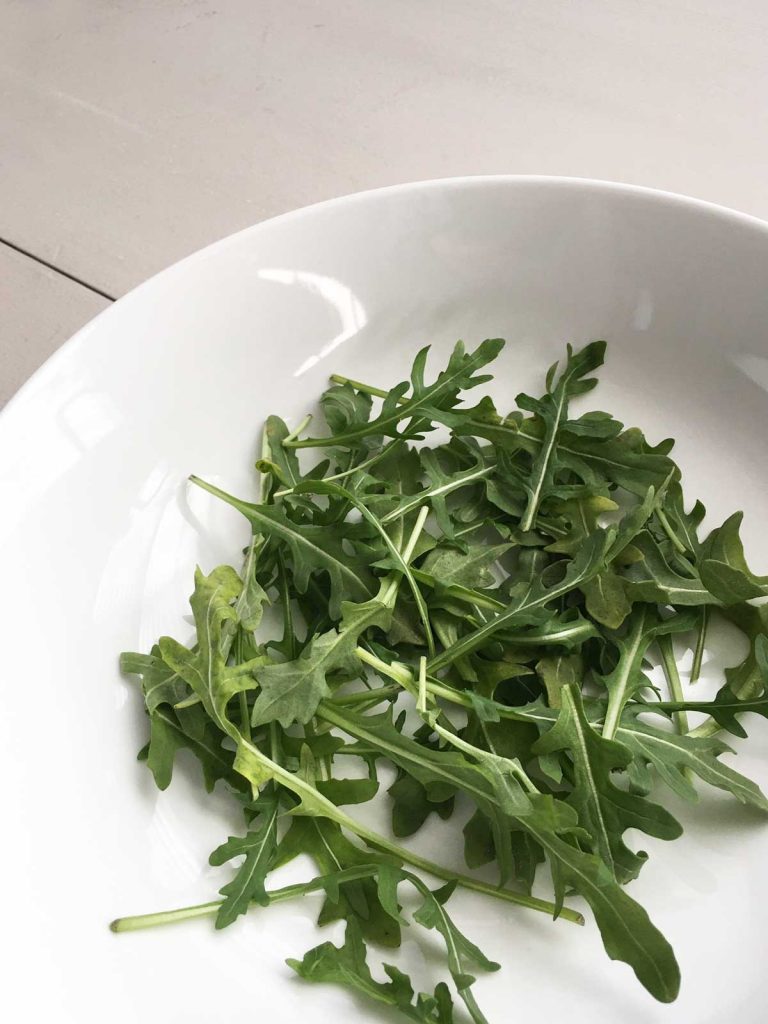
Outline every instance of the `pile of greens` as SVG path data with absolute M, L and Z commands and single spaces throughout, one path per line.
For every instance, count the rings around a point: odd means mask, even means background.
M 768 593 L 768 577 L 755 577 L 743 558 L 739 512 L 701 539 L 702 504 L 687 511 L 670 439 L 655 446 L 602 411 L 571 418 L 570 400 L 591 391 L 606 345 L 595 341 L 548 370 L 543 397 L 517 396 L 517 410 L 501 416 L 487 395 L 473 405 L 460 404 L 460 394 L 492 379 L 484 370 L 504 345 L 487 339 L 472 353 L 457 344 L 445 369 L 426 383 L 427 349 L 416 355 L 410 378 L 387 391 L 338 376 L 320 399 L 328 434 L 306 438 L 307 420 L 293 433 L 277 415 L 265 422 L 259 501 L 239 500 L 192 476 L 194 482 L 240 511 L 253 528 L 242 567 L 197 571 L 191 603 L 197 634 L 191 647 L 162 636 L 149 654 L 123 654 L 122 669 L 140 676 L 151 736 L 142 753 L 160 790 L 170 783 L 176 751 L 187 747 L 199 760 L 208 791 L 221 779 L 243 809 L 244 831 L 212 851 L 211 865 L 239 860 L 218 902 L 113 922 L 118 932 L 214 912 L 220 928 L 253 907 L 323 891 L 319 923 L 346 921 L 344 945 L 321 944 L 289 964 L 303 979 L 347 985 L 417 1021 L 451 1024 L 457 995 L 477 1024 L 485 1020 L 473 996 L 473 972 L 498 969 L 456 926 L 445 907 L 455 886 L 580 923 L 565 897 L 580 896 L 592 911 L 609 957 L 626 962 L 653 997 L 670 1002 L 679 992 L 679 970 L 671 946 L 623 886 L 637 876 L 648 858 L 623 842 L 628 828 L 671 841 L 683 831 L 674 816 L 650 797 L 660 784 L 693 801 L 699 784 L 724 789 L 743 803 L 768 810 L 760 789 L 719 759 L 728 748 L 717 733 L 745 735 L 740 713 L 768 714 L 768 605 L 750 603 Z M 399 946 L 407 889 L 418 896 L 413 921 L 444 939 L 448 977 L 429 992 L 414 992 L 410 977 L 384 962 L 385 981 L 370 973 L 366 946 Z M 699 674 L 711 619 L 721 615 L 746 635 L 750 649 L 742 663 L 730 669 L 714 702 L 685 700 L 674 647 L 694 650 L 691 684 Z M 461 828 L 467 869 L 496 864 L 496 885 L 426 860 L 401 843 L 434 815 Z M 353 806 L 375 798 L 382 769 L 389 769 L 392 835 L 379 835 L 356 818 Z M 313 859 L 319 875 L 307 883 L 269 889 L 268 874 L 301 853 Z M 663 666 L 667 688 L 654 687 L 646 674 L 650 657 Z M 531 895 L 546 869 L 552 901 Z M 689 729 L 688 712 L 705 713 L 704 723 Z M 279 625 L 266 637 L 269 617 Z

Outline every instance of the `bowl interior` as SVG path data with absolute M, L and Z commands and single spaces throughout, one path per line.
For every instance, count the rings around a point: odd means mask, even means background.
M 270 1020 L 292 1020 L 311 1000 L 318 1024 L 350 1011 L 346 995 L 330 990 L 306 992 L 280 964 L 318 941 L 306 906 L 263 911 L 219 936 L 204 921 L 170 932 L 114 938 L 105 929 L 114 915 L 210 899 L 224 879 L 207 867 L 207 854 L 237 822 L 223 798 L 201 798 L 197 778 L 183 766 L 168 793 L 157 795 L 134 757 L 145 732 L 137 697 L 116 670 L 117 651 L 146 648 L 161 632 L 183 634 L 193 566 L 236 561 L 246 532 L 237 516 L 184 484 L 192 471 L 242 495 L 255 494 L 254 464 L 263 419 L 275 411 L 294 424 L 314 403 L 332 371 L 387 387 L 406 376 L 415 350 L 430 343 L 436 369 L 457 337 L 473 346 L 489 335 L 508 339 L 493 390 L 502 409 L 522 390 L 541 390 L 545 369 L 572 344 L 605 337 L 609 347 L 600 385 L 583 407 L 605 408 L 657 441 L 674 435 L 688 497 L 704 499 L 711 521 L 743 507 L 746 550 L 756 566 L 768 566 L 764 527 L 768 414 L 768 226 L 702 204 L 641 190 L 578 181 L 500 178 L 426 183 L 356 196 L 278 218 L 225 240 L 159 275 L 97 318 L 37 374 L 0 417 L 0 542 L 5 573 L 4 619 L 13 641 L 7 653 L 1 748 L 15 774 L 10 813 L 16 842 L 0 854 L 13 883 L 9 909 L 15 923 L 11 1007 L 31 990 L 55 1019 L 93 1020 L 107 997 L 116 1022 L 180 1013 L 178 978 L 185 978 L 184 1018 L 199 1022 L 242 1010 L 258 993 Z M 679 1004 L 655 1007 L 624 967 L 606 962 L 596 934 L 459 896 L 460 921 L 506 967 L 479 989 L 492 1020 L 504 1020 L 511 992 L 517 1007 L 555 1016 L 566 998 L 573 1022 L 715 1021 L 742 999 L 741 1020 L 761 1020 L 759 967 L 742 951 L 756 948 L 768 899 L 764 862 L 768 839 L 748 812 L 710 794 L 686 821 L 689 837 L 669 847 L 648 840 L 653 859 L 632 889 L 677 948 L 685 980 Z M 739 769 L 767 781 L 768 730 L 756 727 Z M 38 984 L 41 958 L 51 969 L 44 992 Z M 713 914 L 728 926 L 712 929 Z

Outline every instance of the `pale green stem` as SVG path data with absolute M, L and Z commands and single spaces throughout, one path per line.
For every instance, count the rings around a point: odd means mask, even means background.
M 708 606 L 704 606 L 701 610 L 701 617 L 697 639 L 689 680 L 691 684 L 696 682 L 700 676 L 704 652 L 709 621 L 709 610 Z
M 607 739 L 613 739 L 619 726 L 621 714 L 626 703 L 627 684 L 632 672 L 636 670 L 638 660 L 642 660 L 643 653 L 647 646 L 644 642 L 643 633 L 645 618 L 642 614 L 638 619 L 631 636 L 628 637 L 627 654 L 622 658 L 620 676 L 614 681 L 614 686 L 609 694 L 606 714 L 602 730 L 603 737 Z
M 262 471 L 260 485 L 260 500 L 261 504 L 266 504 L 268 499 L 268 494 L 271 481 L 271 474 Z M 265 461 L 269 460 L 271 453 L 270 446 L 266 429 L 263 429 L 261 440 L 261 459 Z
M 307 414 L 300 422 L 293 431 L 290 432 L 283 440 L 282 444 L 285 445 L 289 442 L 297 439 L 302 432 L 308 427 L 312 419 L 312 414 Z
M 677 703 L 685 703 L 685 698 L 673 648 L 672 637 L 667 634 L 658 638 L 658 645 L 662 660 L 662 664 L 667 682 L 673 701 Z M 679 734 L 684 735 L 690 730 L 686 712 L 682 710 L 674 713 L 673 717 Z
M 347 695 L 339 694 L 327 699 L 327 702 L 338 706 L 347 707 L 370 702 L 377 703 L 401 693 L 402 687 L 396 684 L 390 684 L 370 690 L 366 690 L 356 691 Z
M 241 691 L 239 695 L 240 722 L 243 733 L 249 741 L 251 737 L 250 724 L 250 711 L 248 705 L 247 692 Z
M 709 718 L 701 724 L 690 731 L 689 735 L 694 738 L 709 738 L 719 733 L 722 729 L 713 718 Z
M 410 561 L 429 513 L 429 506 L 424 506 L 420 510 L 415 524 L 408 541 L 400 556 L 407 565 Z
M 359 646 L 355 650 L 356 657 L 383 676 L 393 679 L 397 684 L 415 697 L 418 697 L 418 689 L 414 681 L 412 673 L 405 665 L 397 662 L 389 664 L 364 648 Z
M 344 478 L 369 468 L 378 462 L 398 446 L 403 443 L 400 438 L 396 438 L 373 456 L 365 461 L 347 469 L 334 475 L 323 477 L 324 482 L 333 482 Z M 275 497 L 283 497 L 294 492 L 294 488 L 286 488 L 275 493 Z
M 455 748 L 480 760 L 489 753 L 469 743 L 460 737 L 435 723 L 434 730 Z M 518 780 L 531 795 L 538 795 L 539 791 L 518 760 L 508 758 L 495 754 L 494 756 L 505 762 Z
M 419 660 L 418 696 L 417 701 L 417 709 L 421 715 L 426 715 L 427 711 L 427 688 L 426 665 L 426 659 L 423 655 Z
M 178 909 L 119 918 L 110 924 L 110 928 L 113 932 L 120 933 L 154 927 L 212 915 L 216 913 L 224 901 L 218 900 Z M 307 883 L 295 883 L 267 893 L 268 905 L 279 903 L 324 889 L 325 877 L 320 877 Z M 377 869 L 373 866 L 362 866 L 345 871 L 335 876 L 336 882 L 347 882 L 370 877 Z
M 389 393 L 388 391 L 355 380 L 342 375 L 332 374 L 329 379 L 333 382 L 341 385 L 348 384 L 359 392 L 383 399 L 387 398 Z M 407 398 L 404 396 L 399 399 L 400 404 L 408 400 Z
M 664 511 L 658 506 L 655 511 L 661 525 L 669 539 L 677 551 L 681 554 L 687 554 L 689 549 L 682 543 L 673 530 Z

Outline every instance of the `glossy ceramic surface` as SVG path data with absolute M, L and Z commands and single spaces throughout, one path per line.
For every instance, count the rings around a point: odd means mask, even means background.
M 0 1000 L 6 1020 L 128 1023 L 250 1019 L 289 1024 L 301 1015 L 319 1024 L 346 1019 L 393 1020 L 331 988 L 308 989 L 282 963 L 318 942 L 311 902 L 259 911 L 220 935 L 206 921 L 118 937 L 106 929 L 111 917 L 212 899 L 225 877 L 207 866 L 207 855 L 238 822 L 222 793 L 207 798 L 184 759 L 169 791 L 159 795 L 135 756 L 146 731 L 137 693 L 116 671 L 119 650 L 146 648 L 159 633 L 188 633 L 185 617 L 193 566 L 236 560 L 245 532 L 237 516 L 184 483 L 192 471 L 242 494 L 254 493 L 253 464 L 261 420 L 273 410 L 296 423 L 334 370 L 384 385 L 402 378 L 414 349 L 429 341 L 442 355 L 459 336 L 472 345 L 488 335 L 509 339 L 495 395 L 503 406 L 520 390 L 540 387 L 544 371 L 568 342 L 608 338 L 608 362 L 592 402 L 644 427 L 652 441 L 675 435 L 688 495 L 703 497 L 713 520 L 743 506 L 748 555 L 767 569 L 766 506 L 768 411 L 768 227 L 760 222 L 675 196 L 578 180 L 487 178 L 417 184 L 354 196 L 290 214 L 226 239 L 166 271 L 106 311 L 68 343 L 21 391 L 0 417 L 0 552 L 4 646 L 0 741 L 4 786 L 2 862 L 4 926 L 0 932 L 4 980 Z M 460 925 L 505 969 L 478 985 L 478 996 L 494 1024 L 516 1019 L 552 1020 L 567 1012 L 571 1024 L 682 1024 L 764 1020 L 762 954 L 768 897 L 768 824 L 715 792 L 707 792 L 694 812 L 678 807 L 688 837 L 672 845 L 646 840 L 652 861 L 632 889 L 676 947 L 683 971 L 682 995 L 673 1007 L 659 1007 L 638 986 L 627 967 L 606 961 L 594 926 L 583 929 L 458 893 L 455 904 Z M 768 723 L 759 722 L 739 760 L 741 770 L 768 784 Z M 418 976 L 424 957 L 410 944 L 403 952 Z M 722 660 L 740 653 L 724 644 Z

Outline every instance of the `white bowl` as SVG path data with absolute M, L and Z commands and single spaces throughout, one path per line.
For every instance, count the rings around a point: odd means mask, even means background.
M 518 391 L 540 387 L 544 371 L 569 342 L 608 339 L 607 365 L 591 402 L 643 427 L 654 442 L 675 435 L 688 495 L 704 499 L 714 521 L 739 506 L 747 512 L 743 534 L 752 561 L 768 567 L 765 524 L 768 416 L 768 225 L 722 209 L 668 194 L 584 180 L 495 177 L 410 184 L 324 203 L 253 227 L 192 256 L 135 290 L 78 333 L 13 399 L 0 418 L 0 531 L 4 643 L 0 749 L 4 773 L 2 998 L 7 1020 L 206 1022 L 241 1016 L 286 1023 L 304 1014 L 323 1024 L 358 1011 L 348 995 L 333 988 L 308 989 L 282 963 L 318 942 L 307 905 L 262 909 L 223 934 L 204 920 L 167 930 L 115 937 L 106 928 L 114 916 L 212 899 L 224 878 L 206 866 L 207 854 L 237 822 L 223 796 L 201 797 L 195 774 L 179 771 L 170 790 L 158 795 L 135 755 L 146 729 L 138 696 L 117 672 L 117 651 L 146 648 L 160 632 L 182 632 L 193 566 L 235 560 L 244 535 L 238 516 L 184 485 L 191 471 L 248 494 L 260 423 L 273 410 L 296 422 L 334 370 L 384 386 L 403 378 L 414 350 L 428 341 L 442 354 L 460 336 L 473 345 L 488 335 L 509 339 L 496 395 L 511 406 Z M 709 791 L 695 810 L 681 810 L 688 834 L 675 844 L 646 841 L 652 859 L 631 890 L 674 944 L 684 973 L 681 999 L 669 1008 L 652 1003 L 626 967 L 605 959 L 594 925 L 581 929 L 459 893 L 455 905 L 460 923 L 504 969 L 477 986 L 491 1022 L 537 1017 L 595 1024 L 764 1020 L 762 943 L 768 903 L 768 828 L 744 809 Z M 760 719 L 738 759 L 740 771 L 768 781 L 768 730 Z M 365 1005 L 363 1020 L 385 1020 Z

